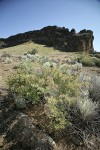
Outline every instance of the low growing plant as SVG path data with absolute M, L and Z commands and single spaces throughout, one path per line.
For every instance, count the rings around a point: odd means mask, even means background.
M 92 99 L 90 99 L 86 97 L 86 98 L 78 100 L 77 105 L 82 115 L 83 120 L 85 120 L 89 121 L 93 118 L 95 118 L 95 115 L 96 117 L 98 110 L 97 112 L 98 108 L 98 103 L 92 101 Z
M 85 66 L 89 66 L 90 67 L 95 66 L 100 67 L 100 59 L 95 57 L 92 57 L 88 54 L 85 53 L 81 54 L 78 58 L 79 63 L 80 62 Z
M 32 51 L 29 51 L 28 54 L 34 55 L 39 52 L 35 49 L 32 49 Z
M 31 104 L 43 103 L 47 103 L 50 111 L 51 111 L 50 116 L 49 115 L 47 111 L 47 115 L 48 117 L 49 117 L 52 122 L 56 131 L 62 128 L 68 124 L 68 120 L 66 119 L 65 119 L 67 112 L 64 106 L 74 103 L 76 103 L 76 97 L 79 96 L 80 84 L 80 82 L 78 78 L 78 74 L 76 75 L 71 75 L 70 73 L 66 74 L 62 74 L 64 73 L 60 70 L 56 68 L 49 68 L 37 63 L 33 64 L 33 66 L 29 63 L 27 63 L 27 66 L 25 63 L 25 68 L 23 67 L 19 68 L 19 71 L 14 75 L 8 79 L 8 82 L 9 90 L 13 95 L 17 97 L 21 97 L 21 105 L 23 101 L 22 101 L 24 98 L 25 102 L 31 102 Z M 51 100 L 55 100 L 53 101 L 51 103 Z M 20 103 L 18 100 L 17 102 L 20 104 Z M 73 102 L 72 100 L 73 98 Z
M 98 76 L 93 76 L 91 80 L 91 82 L 89 90 L 90 97 L 93 101 L 98 102 L 100 103 L 100 77 Z

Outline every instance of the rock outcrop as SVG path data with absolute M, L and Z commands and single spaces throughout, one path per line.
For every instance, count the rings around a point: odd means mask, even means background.
M 5 150 L 41 150 L 54 150 L 56 147 L 56 145 L 52 138 L 47 134 L 42 131 L 42 130 L 35 126 L 30 117 L 23 113 L 19 111 L 16 111 L 12 102 L 7 99 L 0 97 L 0 149 Z
M 0 48 L 13 46 L 27 42 L 31 40 L 37 43 L 42 44 L 49 46 L 51 46 L 62 51 L 74 52 L 81 51 L 85 51 L 90 53 L 94 51 L 93 44 L 94 37 L 93 36 L 93 32 L 90 30 L 82 30 L 78 33 L 76 33 L 75 29 L 72 29 L 70 32 L 68 28 L 63 27 L 51 26 L 47 26 L 49 27 L 44 27 L 44 28 L 40 30 L 36 30 L 28 32 L 22 34 L 18 34 L 14 36 L 9 37 L 6 39 L 0 39 Z

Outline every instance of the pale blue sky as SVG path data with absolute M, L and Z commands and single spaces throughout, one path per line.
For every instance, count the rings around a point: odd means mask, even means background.
M 78 32 L 83 29 L 88 29 L 93 30 L 95 39 L 94 42 L 94 48 L 96 51 L 100 51 L 100 0 L 0 0 L 0 38 L 4 38 L 18 33 L 22 33 L 28 31 L 36 29 L 40 29 L 46 26 L 50 25 L 65 26 L 65 27 L 70 29 L 75 28 L 77 32 Z

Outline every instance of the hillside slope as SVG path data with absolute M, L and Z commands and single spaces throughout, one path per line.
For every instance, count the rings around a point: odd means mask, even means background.
M 16 46 L 0 49 L 0 150 L 67 150 L 100 150 L 100 128 L 99 124 L 100 120 L 100 101 L 99 103 L 100 95 L 100 68 L 96 66 L 92 60 L 100 60 L 92 54 L 83 53 L 79 52 L 64 52 L 56 50 L 52 47 L 48 47 L 45 45 L 37 44 L 31 41 Z M 89 65 L 91 66 L 84 66 L 79 60 L 84 60 L 85 57 L 85 64 Z

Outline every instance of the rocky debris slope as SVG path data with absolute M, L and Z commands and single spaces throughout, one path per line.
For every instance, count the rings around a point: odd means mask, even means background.
M 93 44 L 94 37 L 93 36 L 93 32 L 90 30 L 82 30 L 78 33 L 76 33 L 75 29 L 72 29 L 70 32 L 68 28 L 62 27 L 53 26 L 44 27 L 44 28 L 40 30 L 35 30 L 21 34 L 18 34 L 14 36 L 9 37 L 6 39 L 0 39 L 0 48 L 13 46 L 27 42 L 31 40 L 37 43 L 42 44 L 46 44 L 44 45 L 55 47 L 53 48 L 58 49 L 64 51 L 74 52 L 81 51 L 85 51 L 90 53 L 94 51 Z
M 33 125 L 31 118 L 30 118 L 26 115 L 25 114 L 15 110 L 14 107 L 13 103 L 10 99 L 8 102 L 7 98 L 5 98 L 1 97 L 0 100 L 0 149 L 5 150 L 37 150 L 35 149 L 42 150 L 51 150 L 55 149 L 55 143 L 52 138 L 45 133 L 44 133 L 37 127 Z

